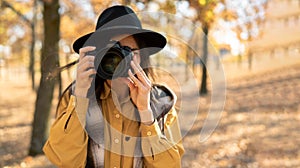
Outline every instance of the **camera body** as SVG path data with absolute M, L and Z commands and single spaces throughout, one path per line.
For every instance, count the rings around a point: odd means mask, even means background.
M 97 74 L 100 78 L 105 79 L 110 79 L 108 80 L 114 79 L 120 77 L 128 77 L 128 70 L 131 69 L 130 61 L 133 59 L 133 55 L 131 50 L 129 47 L 125 46 L 121 46 L 120 42 L 112 41 L 105 47 L 99 50 L 95 50 L 87 53 L 87 55 L 91 55 L 96 57 L 95 58 L 94 65 L 97 70 Z

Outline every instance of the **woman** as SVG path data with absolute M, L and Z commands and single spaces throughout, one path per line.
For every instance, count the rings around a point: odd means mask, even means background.
M 77 69 L 76 82 L 64 92 L 57 109 L 57 118 L 51 128 L 49 137 L 43 149 L 49 160 L 59 167 L 157 167 L 180 167 L 181 157 L 184 153 L 177 116 L 174 106 L 176 99 L 170 90 L 163 86 L 152 84 L 150 77 L 152 73 L 149 63 L 149 55 L 156 53 L 166 45 L 166 40 L 161 34 L 142 28 L 141 24 L 135 13 L 129 8 L 125 6 L 114 6 L 107 9 L 99 16 L 95 32 L 90 33 L 76 40 L 72 47 L 80 56 Z M 108 54 L 113 49 L 119 52 L 125 62 L 121 75 L 117 75 L 118 67 L 112 67 L 117 58 L 112 54 Z M 116 63 L 120 66 L 122 62 Z

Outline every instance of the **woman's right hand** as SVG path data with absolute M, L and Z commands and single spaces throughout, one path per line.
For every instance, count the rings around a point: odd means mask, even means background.
M 92 75 L 96 74 L 96 71 L 94 65 L 94 59 L 95 57 L 90 55 L 86 55 L 87 52 L 92 51 L 96 49 L 96 47 L 88 46 L 86 47 L 84 47 L 79 50 L 79 57 L 80 55 L 79 62 L 77 68 L 76 81 L 75 92 L 75 96 L 86 97 L 87 97 L 87 93 L 93 79 Z

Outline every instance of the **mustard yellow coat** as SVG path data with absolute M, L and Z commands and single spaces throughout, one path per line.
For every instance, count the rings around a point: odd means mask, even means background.
M 170 168 L 181 167 L 181 158 L 184 152 L 184 149 L 182 144 L 176 109 L 172 108 L 164 117 L 165 118 L 164 127 L 164 135 L 162 132 L 156 120 L 152 125 L 145 125 L 130 119 L 126 116 L 122 115 L 116 107 L 113 101 L 111 92 L 106 87 L 105 91 L 101 96 L 103 115 L 113 129 L 108 129 L 112 147 L 114 150 L 109 150 L 105 149 L 104 158 L 104 167 L 120 167 L 129 168 L 133 167 L 133 163 L 134 157 L 128 155 L 126 156 L 115 152 L 115 150 L 123 150 L 130 152 L 133 151 L 135 143 L 133 137 L 130 141 L 126 135 L 133 136 L 141 136 L 141 143 L 143 155 L 144 155 L 143 160 L 144 167 L 154 168 Z M 85 167 L 87 162 L 88 142 L 89 137 L 85 129 L 84 130 L 86 112 L 88 108 L 89 100 L 85 98 L 73 96 L 68 90 L 63 96 L 57 110 L 57 117 L 50 130 L 49 138 L 45 144 L 43 150 L 45 154 L 52 163 L 59 167 L 70 168 Z M 118 134 L 115 130 L 122 133 L 123 134 Z

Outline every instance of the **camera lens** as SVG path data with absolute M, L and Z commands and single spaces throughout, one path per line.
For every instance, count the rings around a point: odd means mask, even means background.
M 116 43 L 112 45 L 114 46 L 109 45 L 105 48 L 98 51 L 96 51 L 95 57 L 95 66 L 97 69 L 97 75 L 103 79 L 111 79 L 121 77 L 127 77 L 128 75 L 128 69 L 130 69 L 130 62 L 132 59 L 132 55 L 131 50 L 127 48 L 122 46 L 118 43 Z
M 114 52 L 110 52 L 106 54 L 103 58 L 100 64 L 101 67 L 103 71 L 104 72 L 110 75 L 112 75 L 115 71 L 119 64 L 122 60 L 123 59 L 118 53 Z

